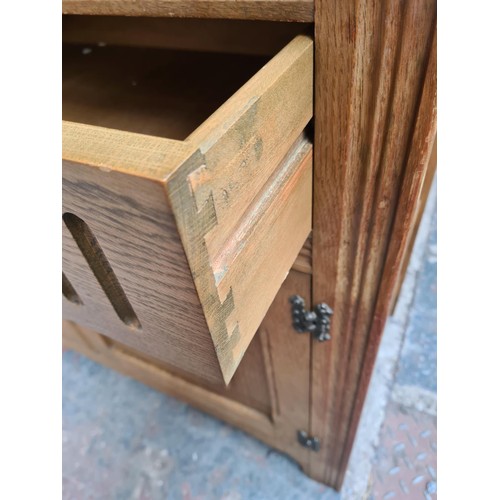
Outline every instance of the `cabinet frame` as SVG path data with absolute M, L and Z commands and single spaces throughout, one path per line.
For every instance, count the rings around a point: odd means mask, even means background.
M 315 28 L 313 210 L 312 256 L 301 255 L 294 266 L 307 272 L 293 270 L 278 295 L 260 330 L 264 345 L 262 354 L 273 373 L 268 375 L 272 410 L 269 416 L 183 379 L 134 356 L 121 352 L 95 333 L 67 323 L 65 327 L 65 343 L 93 359 L 179 398 L 238 427 L 293 457 L 308 475 L 337 489 L 341 488 L 385 323 L 391 309 L 411 246 L 413 233 L 418 222 L 419 202 L 436 136 L 436 0 L 421 0 L 369 2 L 365 0 L 315 0 L 314 9 Z M 298 379 L 286 370 L 292 355 L 284 351 L 283 344 L 271 345 L 272 336 L 304 339 L 284 320 L 289 314 L 286 295 L 300 293 L 309 305 L 325 302 L 333 308 L 331 341 L 319 343 L 307 338 L 309 369 Z M 302 429 L 320 441 L 319 452 L 300 446 L 296 433 Z M 293 397 L 298 395 L 308 403 L 299 405 L 298 414 L 293 414 Z M 266 325 L 272 325 L 274 336 L 266 335 Z M 297 287 L 295 280 L 303 280 Z

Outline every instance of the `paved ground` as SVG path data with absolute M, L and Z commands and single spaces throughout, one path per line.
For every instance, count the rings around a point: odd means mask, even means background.
M 213 499 L 235 500 L 250 499 L 336 499 L 333 491 L 303 475 L 294 462 L 241 432 L 186 405 L 98 365 L 72 352 L 66 352 L 63 357 L 63 499 L 172 499 L 176 500 Z
M 308 500 L 415 499 L 436 498 L 436 209 L 434 187 L 426 210 L 397 308 L 385 331 L 343 489 L 341 495 L 303 475 L 294 462 L 241 432 L 186 405 L 98 365 L 74 352 L 66 351 L 63 355 L 63 499 L 85 499 L 193 499 L 255 500 L 260 499 Z
M 428 205 L 403 292 L 394 317 L 389 324 L 385 334 L 390 336 L 391 328 L 401 320 L 407 320 L 399 329 L 403 331 L 400 354 L 397 358 L 393 382 L 389 382 L 390 394 L 384 420 L 373 460 L 373 469 L 371 474 L 370 499 L 435 499 L 437 492 L 436 397 L 436 345 L 437 339 L 436 322 L 437 220 L 435 190 L 434 186 Z
M 436 420 L 432 415 L 412 409 L 390 401 L 388 406 L 379 444 L 376 454 L 372 479 L 373 483 L 369 498 L 386 500 L 404 498 L 423 498 L 427 499 L 436 498 L 435 494 L 437 489 L 436 476 Z

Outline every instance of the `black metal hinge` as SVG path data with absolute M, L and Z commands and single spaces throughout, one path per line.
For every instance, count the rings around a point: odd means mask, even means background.
M 312 334 L 315 339 L 321 342 L 330 340 L 330 318 L 333 314 L 333 310 L 325 303 L 321 303 L 315 306 L 313 311 L 307 311 L 305 308 L 305 302 L 303 298 L 297 295 L 293 295 L 289 300 L 292 306 L 292 320 L 294 329 L 300 333 L 304 333 L 308 332 Z
M 299 443 L 303 446 L 317 452 L 320 448 L 320 442 L 318 438 L 313 436 L 310 436 L 304 431 L 299 430 L 297 433 L 297 438 Z

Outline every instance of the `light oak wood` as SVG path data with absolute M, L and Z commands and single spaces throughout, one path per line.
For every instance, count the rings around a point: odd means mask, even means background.
M 313 0 L 143 0 L 139 2 L 132 0 L 63 0 L 63 14 L 107 15 L 192 18 L 266 20 L 312 22 L 314 15 L 314 5 Z
M 244 205 L 234 206 L 234 210 L 223 211 L 226 191 L 229 200 L 233 196 L 244 200 L 254 187 L 244 171 L 237 179 L 230 176 L 218 177 L 224 181 L 218 192 L 223 195 L 219 204 L 211 189 L 206 199 L 190 207 L 185 204 L 189 194 L 186 184 L 168 184 L 169 192 L 175 213 L 183 217 L 177 223 L 191 267 L 199 296 L 211 333 L 224 376 L 227 382 L 236 369 L 251 339 L 294 261 L 311 228 L 311 189 L 312 159 L 311 148 L 307 142 L 301 142 L 298 149 L 292 153 L 264 186 L 258 186 L 257 201 L 248 208 Z M 238 157 L 238 164 L 251 162 L 252 152 L 248 155 Z M 210 178 L 211 173 L 207 172 L 203 187 L 214 184 Z M 199 233 L 208 235 L 200 246 Z M 199 212 L 198 207 L 203 207 L 204 212 Z M 197 187 L 190 187 L 195 193 Z
M 170 372 L 160 365 L 143 358 L 141 353 L 135 353 L 112 344 L 109 350 L 96 351 L 88 347 L 86 337 L 89 332 L 95 335 L 99 335 L 87 329 L 84 334 L 78 325 L 71 323 L 64 326 L 63 335 L 63 347 L 82 353 L 87 357 L 106 366 L 142 382 L 147 385 L 193 405 L 201 410 L 212 414 L 255 435 L 263 441 L 273 438 L 273 429 L 271 420 L 263 413 L 230 398 L 207 389 L 201 385 L 190 382 L 181 377 Z M 82 341 L 76 340 L 75 332 L 86 340 Z
M 100 71 L 109 61 L 109 56 L 90 64 L 79 62 L 67 70 L 66 89 L 70 104 L 62 103 L 67 116 L 101 124 L 103 119 L 111 129 L 69 122 L 63 124 L 64 210 L 83 219 L 108 260 L 100 268 L 113 268 L 106 276 L 117 276 L 112 287 L 117 299 L 111 298 L 100 307 L 102 296 L 90 306 L 85 304 L 99 287 L 87 269 L 87 278 L 72 275 L 69 279 L 76 291 L 87 288 L 84 306 L 68 305 L 68 318 L 105 333 L 134 348 L 170 363 L 174 362 L 191 372 L 215 381 L 218 375 L 209 344 L 202 340 L 205 320 L 211 335 L 219 366 L 225 381 L 229 381 L 311 229 L 311 145 L 302 132 L 312 115 L 312 39 L 301 35 L 293 40 L 183 141 L 116 130 L 117 126 L 140 127 L 142 116 L 133 105 L 124 117 L 121 112 L 102 113 L 100 102 L 107 103 L 111 95 L 102 83 Z M 141 326 L 139 333 L 130 331 L 130 324 L 112 320 L 113 310 L 120 316 L 116 301 L 123 303 L 127 300 Z M 99 97 L 93 107 L 80 99 L 88 75 Z M 79 273 L 84 274 L 82 260 L 69 244 L 64 272 L 75 263 Z M 159 62 L 156 56 L 138 58 L 148 71 Z M 203 313 L 197 305 L 189 276 L 192 275 Z M 176 120 L 172 117 L 166 126 L 164 132 L 171 132 Z M 170 99 L 184 90 L 175 84 Z M 292 101 L 294 106 L 282 107 L 283 99 Z M 92 273 L 100 280 L 96 263 Z M 191 329 L 184 322 L 195 320 Z
M 310 235 L 304 244 L 298 256 L 293 265 L 293 269 L 307 274 L 312 274 L 312 239 Z
M 404 255 L 403 262 L 397 283 L 394 289 L 393 296 L 390 308 L 392 314 L 394 313 L 407 270 L 420 224 L 426 205 L 436 172 L 437 164 L 437 135 L 434 140 L 431 154 L 428 165 L 425 171 L 422 187 L 417 204 L 418 206 L 415 221 L 410 230 L 410 236 L 407 250 Z
M 315 151 L 313 221 L 313 298 L 315 303 L 325 301 L 333 307 L 332 342 L 312 344 L 311 433 L 319 437 L 323 445 L 319 453 L 311 454 L 311 475 L 321 481 L 340 489 L 344 475 L 392 294 L 414 220 L 416 204 L 435 131 L 435 33 L 436 5 L 434 0 L 400 2 L 389 0 L 381 3 L 315 0 Z
M 103 353 L 108 351 L 112 345 L 111 341 L 102 335 L 96 332 L 67 320 L 63 320 L 62 336 L 63 346 L 64 348 L 79 351 L 92 351 L 96 353 Z
M 297 425 L 306 428 L 308 419 L 310 341 L 308 336 L 296 333 L 291 327 L 288 298 L 297 292 L 309 301 L 311 280 L 307 274 L 291 271 L 280 290 L 231 383 L 226 387 L 224 383 L 209 383 L 203 378 L 184 373 L 177 368 L 154 360 L 137 351 L 107 340 L 96 332 L 68 321 L 63 321 L 63 344 L 65 348 L 75 350 L 100 363 L 192 405 L 244 430 L 261 440 L 291 456 L 303 467 L 307 468 L 308 452 L 296 442 Z
M 187 69 L 178 90 L 165 78 L 157 88 L 133 86 L 112 93 L 102 72 L 111 59 L 86 62 L 93 86 L 89 97 L 102 96 L 89 106 L 78 101 L 86 92 L 85 74 L 70 66 L 62 89 L 71 99 L 67 112 L 85 124 L 65 123 L 63 138 L 70 188 L 80 193 L 82 207 L 95 199 L 101 213 L 111 201 L 113 215 L 89 222 L 144 331 L 148 328 L 139 307 L 143 297 L 130 297 L 135 286 L 132 268 L 154 283 L 156 270 L 167 271 L 141 254 L 120 262 L 109 249 L 130 247 L 121 234 L 115 215 L 127 213 L 115 198 L 138 209 L 156 207 L 163 223 L 160 244 L 172 260 L 173 281 L 186 279 L 180 303 L 190 304 L 188 322 L 154 337 L 158 344 L 191 342 L 191 359 L 158 356 L 160 350 L 129 342 L 119 332 L 124 327 L 68 231 L 64 228 L 65 248 L 65 307 L 73 311 L 94 308 L 96 319 L 114 316 L 108 339 L 81 325 L 66 322 L 63 343 L 95 360 L 171 394 L 238 427 L 295 458 L 313 478 L 340 489 L 343 480 L 383 328 L 407 260 L 430 172 L 429 162 L 436 129 L 436 0 L 370 3 L 363 0 L 316 0 L 315 10 L 313 236 L 300 248 L 310 231 L 311 149 L 302 131 L 312 115 L 312 40 L 300 35 L 246 83 L 242 84 L 266 59 L 242 58 L 229 83 L 210 69 L 227 66 L 233 56 L 212 54 L 192 55 L 196 67 Z M 215 28 L 198 22 L 202 33 L 187 37 L 180 20 L 171 20 L 179 29 L 166 34 L 159 27 L 162 20 L 131 20 L 81 17 L 70 20 L 67 41 L 89 44 L 111 27 L 109 43 L 193 50 L 206 42 L 206 51 L 265 54 L 288 28 L 281 28 L 253 48 L 229 24 L 221 23 L 221 31 L 231 38 L 229 49 L 223 37 L 214 37 Z M 299 1 L 135 2 L 64 0 L 64 11 L 79 14 L 313 20 L 312 1 L 307 15 L 300 14 Z M 291 329 L 289 296 L 299 293 L 309 305 L 325 301 L 334 308 L 331 342 L 318 343 Z M 162 51 L 144 58 L 144 48 L 106 48 L 109 53 L 135 54 L 146 75 L 163 63 L 182 61 L 180 53 Z M 159 310 L 173 312 L 176 323 L 179 291 L 160 283 L 155 292 L 169 290 Z M 298 445 L 297 430 L 306 430 L 321 441 L 319 453 Z M 125 235 L 142 229 L 141 216 L 124 223 Z M 115 66 L 122 80 L 129 78 L 125 56 Z M 216 87 L 209 99 L 198 99 L 211 83 Z M 121 295 L 116 286 L 108 290 L 119 302 Z M 161 88 L 168 88 L 172 99 L 162 98 Z M 264 290 L 269 295 L 261 304 L 256 300 Z M 111 226 L 112 242 L 102 236 Z M 154 113 L 155 98 L 164 112 Z M 103 184 L 107 194 L 92 190 Z M 137 235 L 143 246 L 149 235 Z M 264 317 L 256 337 L 251 333 Z M 103 102 L 113 111 L 102 113 Z
M 302 23 L 289 23 L 266 21 L 256 21 L 213 19 L 189 19 L 142 17 L 65 15 L 62 24 L 62 41 L 96 49 L 105 45 L 134 46 L 152 48 L 164 48 L 191 51 L 273 56 L 296 36 L 310 30 L 310 26 Z M 240 59 L 232 70 L 246 70 L 246 64 Z
M 161 184 L 148 178 L 128 175 L 115 171 L 106 171 L 81 163 L 75 163 L 64 160 L 63 165 L 63 213 L 78 214 L 90 228 L 140 321 L 141 329 L 133 328 L 119 318 L 67 227 L 63 222 L 63 270 L 82 300 L 82 306 L 63 299 L 63 314 L 65 318 L 103 333 L 153 357 L 168 360 L 183 366 L 186 371 L 201 374 L 215 383 L 221 381 L 221 374 L 212 341 L 210 337 L 173 216 L 166 206 L 165 194 Z M 78 134 L 78 138 L 85 144 L 85 136 Z M 70 137 L 65 133 L 65 141 Z M 107 152 L 115 151 L 112 147 Z
M 66 43 L 63 47 L 63 120 L 183 141 L 253 76 L 264 66 L 269 58 L 226 54 L 206 54 L 194 52 L 132 47 L 70 45 Z
M 249 346 L 236 373 L 228 385 L 221 382 L 215 383 L 203 377 L 187 372 L 181 367 L 155 359 L 116 341 L 112 341 L 113 349 L 118 350 L 123 353 L 154 365 L 189 382 L 213 392 L 232 399 L 261 412 L 271 418 L 272 412 L 272 406 L 266 376 L 266 369 L 262 353 L 261 336 L 257 333 Z
M 269 310 L 259 330 L 262 344 L 266 347 L 264 353 L 267 376 L 273 403 L 273 410 L 272 419 L 275 426 L 276 440 L 286 444 L 286 448 L 277 446 L 288 453 L 297 460 L 307 473 L 308 467 L 309 451 L 300 445 L 297 440 L 297 430 L 307 430 L 309 422 L 310 372 L 310 335 L 297 333 L 292 326 L 289 298 L 293 295 L 300 294 L 310 306 L 311 286 L 311 275 L 292 270 Z
M 78 213 L 88 224 L 103 250 L 137 315 L 141 320 L 141 330 L 133 330 L 119 319 L 67 227 L 63 224 L 63 268 L 68 279 L 81 297 L 83 304 L 76 304 L 64 299 L 64 317 L 100 331 L 155 358 L 163 359 L 214 382 L 220 381 L 220 370 L 199 302 L 173 217 L 165 203 L 165 195 L 161 186 L 147 178 L 133 178 L 120 172 L 103 172 L 81 164 L 64 162 L 63 209 L 65 213 Z M 299 252 L 290 247 L 286 221 L 296 220 L 305 225 L 301 239 L 305 238 L 310 228 L 310 209 L 311 155 L 309 146 L 305 158 L 288 171 L 289 176 L 274 191 L 284 189 L 284 195 L 269 191 L 271 204 L 262 209 L 262 216 L 252 231 L 269 235 L 271 250 L 263 243 L 255 252 L 239 253 L 246 259 L 250 259 L 254 269 L 266 265 L 275 251 L 276 259 Z M 239 279 L 236 293 L 252 293 L 256 291 L 243 279 Z M 262 278 L 265 282 L 257 289 L 261 294 L 272 274 L 263 269 Z M 286 222 L 280 225 L 279 218 Z M 266 231 L 266 227 L 272 228 L 271 232 Z

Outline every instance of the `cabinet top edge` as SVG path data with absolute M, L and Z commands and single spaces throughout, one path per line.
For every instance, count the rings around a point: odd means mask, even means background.
M 164 0 L 156 1 L 148 0 L 141 2 L 133 0 L 62 0 L 62 14 L 91 15 L 134 16 L 221 19 L 260 20 L 288 22 L 301 22 L 308 23 L 314 21 L 314 0 Z

